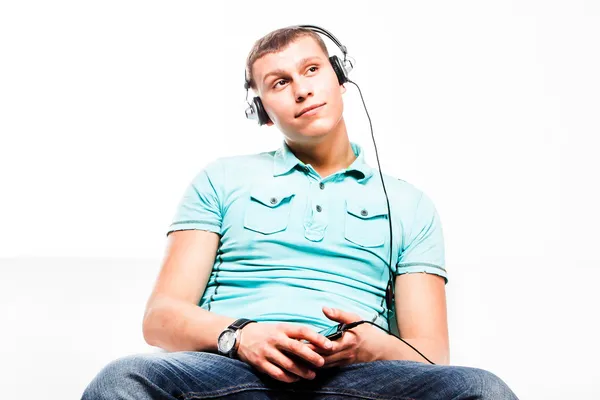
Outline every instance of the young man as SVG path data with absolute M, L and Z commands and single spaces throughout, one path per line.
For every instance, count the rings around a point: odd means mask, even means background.
M 275 397 L 320 398 L 513 399 L 517 398 L 499 377 L 482 369 L 450 366 L 445 294 L 444 246 L 440 219 L 430 198 L 409 183 L 384 175 L 392 214 L 393 240 L 390 244 L 386 202 L 377 171 L 366 164 L 361 146 L 349 141 L 343 115 L 344 85 L 339 85 L 321 37 L 310 30 L 292 27 L 274 31 L 255 43 L 246 67 L 249 84 L 262 101 L 271 126 L 276 125 L 285 138 L 278 151 L 219 159 L 208 164 L 192 181 L 182 199 L 168 233 L 168 246 L 161 271 L 147 307 L 142 331 L 147 342 L 168 352 L 124 357 L 107 365 L 87 387 L 83 399 L 271 398 Z M 395 308 L 400 336 L 438 365 L 433 365 L 401 341 L 383 330 L 388 328 L 384 298 L 388 279 L 389 245 L 394 255 Z M 344 332 L 341 338 L 331 341 L 316 332 L 341 322 L 348 323 L 365 319 L 379 325 L 363 324 Z

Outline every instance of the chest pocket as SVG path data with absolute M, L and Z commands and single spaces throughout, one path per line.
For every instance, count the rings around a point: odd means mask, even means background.
M 362 200 L 346 200 L 345 226 L 344 233 L 347 240 L 364 247 L 376 247 L 381 246 L 385 243 L 386 235 L 389 235 L 389 224 L 387 214 L 387 205 L 382 202 L 378 202 Z
M 295 194 L 290 190 L 285 190 L 272 186 L 268 187 L 256 187 L 251 190 L 250 197 L 250 201 L 246 209 L 244 217 L 244 228 L 264 234 L 271 234 L 285 230 L 288 224 L 293 198 Z

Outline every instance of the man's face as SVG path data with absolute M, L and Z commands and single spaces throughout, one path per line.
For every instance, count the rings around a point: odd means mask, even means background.
M 297 39 L 281 51 L 277 53 L 268 54 L 255 61 L 253 68 L 253 74 L 256 80 L 258 92 L 265 109 L 271 120 L 267 125 L 276 125 L 291 141 L 305 142 L 315 138 L 323 137 L 333 130 L 342 118 L 343 106 L 342 95 L 346 90 L 344 86 L 339 84 L 335 73 L 327 57 L 313 38 L 306 36 Z M 324 104 L 309 114 L 299 115 L 305 107 Z

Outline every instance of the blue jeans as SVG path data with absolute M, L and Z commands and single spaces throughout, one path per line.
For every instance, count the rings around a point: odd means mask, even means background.
M 241 361 L 208 352 L 181 351 L 130 355 L 115 360 L 106 365 L 90 383 L 83 394 L 82 400 L 117 399 L 193 399 L 216 398 L 243 399 L 419 399 L 491 399 L 517 399 L 516 395 L 499 377 L 488 371 L 470 367 L 435 365 L 403 360 L 370 362 L 317 370 L 317 377 L 312 380 L 303 379 L 294 383 L 287 383 L 276 380 Z

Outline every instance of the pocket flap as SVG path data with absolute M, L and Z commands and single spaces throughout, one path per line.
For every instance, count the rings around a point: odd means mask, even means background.
M 346 200 L 346 206 L 347 212 L 359 218 L 364 219 L 374 218 L 375 217 L 388 214 L 387 204 L 381 201 L 351 200 Z
M 255 187 L 251 190 L 250 194 L 251 198 L 252 198 L 266 206 L 273 208 L 278 206 L 287 199 L 288 199 L 294 196 L 294 194 L 291 190 L 279 188 L 271 186 L 267 187 L 261 187 Z

